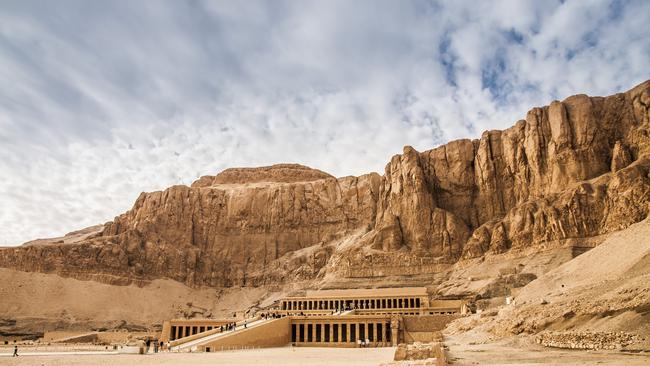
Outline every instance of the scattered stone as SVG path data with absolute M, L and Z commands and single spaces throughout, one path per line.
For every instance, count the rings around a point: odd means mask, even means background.
M 621 349 L 628 345 L 645 340 L 638 335 L 622 332 L 544 332 L 537 335 L 534 339 L 537 343 L 547 347 L 575 349 L 602 350 L 610 350 Z

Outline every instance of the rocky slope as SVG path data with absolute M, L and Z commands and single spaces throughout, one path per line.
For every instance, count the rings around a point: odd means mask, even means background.
M 497 306 L 486 309 L 481 313 L 457 320 L 448 327 L 447 334 L 457 334 L 466 333 L 462 337 L 481 343 L 515 336 L 550 347 L 581 349 L 625 349 L 634 352 L 650 350 L 650 217 L 610 236 L 595 248 L 548 271 L 523 287 L 515 294 L 513 302 L 507 306 L 502 297 Z
M 0 249 L 0 266 L 25 271 L 50 273 L 113 284 L 143 284 L 166 277 L 193 287 L 255 286 L 325 278 L 381 277 L 439 273 L 456 262 L 493 254 L 567 246 L 594 246 L 594 238 L 628 227 L 648 216 L 650 196 L 650 80 L 626 92 L 606 97 L 574 96 L 531 111 L 507 131 L 486 131 L 479 140 L 457 140 L 422 153 L 405 146 L 403 154 L 392 157 L 383 176 L 373 173 L 357 177 L 335 178 L 323 172 L 298 165 L 285 164 L 261 168 L 229 169 L 215 176 L 202 177 L 190 186 L 173 186 L 162 192 L 142 193 L 131 210 L 106 223 L 101 231 L 78 241 Z

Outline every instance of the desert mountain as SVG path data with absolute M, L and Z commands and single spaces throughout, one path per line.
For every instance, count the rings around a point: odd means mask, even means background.
M 267 167 L 228 169 L 214 176 L 203 176 L 190 186 L 173 186 L 165 190 L 141 194 L 131 209 L 107 223 L 54 240 L 39 240 L 19 247 L 0 249 L 0 266 L 9 270 L 57 275 L 74 280 L 91 280 L 105 285 L 148 286 L 165 280 L 194 289 L 255 288 L 298 289 L 296 285 L 322 287 L 382 286 L 389 283 L 430 285 L 448 280 L 450 271 L 496 260 L 504 263 L 514 257 L 532 257 L 556 248 L 571 255 L 546 261 L 546 267 L 530 265 L 535 274 L 523 284 L 543 274 L 549 265 L 557 266 L 579 253 L 598 245 L 610 234 L 646 219 L 650 205 L 650 80 L 626 92 L 602 98 L 577 95 L 531 110 L 510 129 L 484 132 L 479 140 L 457 140 L 421 153 L 410 147 L 390 159 L 383 175 L 372 173 L 356 177 L 336 178 L 324 172 L 295 164 L 284 164 Z M 474 295 L 480 290 L 457 283 L 435 290 L 449 296 Z

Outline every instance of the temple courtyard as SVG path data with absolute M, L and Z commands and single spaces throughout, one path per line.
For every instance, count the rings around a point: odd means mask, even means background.
M 23 356 L 12 358 L 7 347 L 0 350 L 0 364 L 5 365 L 91 366 L 124 365 L 144 366 L 153 365 L 191 365 L 195 366 L 210 365 L 252 365 L 259 366 L 272 365 L 289 366 L 308 365 L 312 366 L 327 365 L 355 365 L 365 366 L 392 365 L 395 347 L 372 348 L 292 347 L 285 347 L 217 352 L 213 353 L 163 353 L 142 355 L 112 354 L 79 354 L 79 352 L 52 352 L 47 355 L 31 356 L 28 349 L 24 349 Z M 586 364 L 643 366 L 648 364 L 648 354 L 623 353 L 616 351 L 579 351 L 545 348 L 522 344 L 512 339 L 495 343 L 473 344 L 463 337 L 450 337 L 446 343 L 449 345 L 449 361 L 457 366 L 474 365 L 580 365 Z
M 0 364 L 5 365 L 91 366 L 116 365 L 131 365 L 135 366 L 156 365 L 191 365 L 195 366 L 210 365 L 254 365 L 258 366 L 271 365 L 293 366 L 306 365 L 314 366 L 323 365 L 344 365 L 375 366 L 392 361 L 395 347 L 355 349 L 351 348 L 290 347 L 286 347 L 216 352 L 212 353 L 164 353 L 141 355 L 109 354 L 100 354 L 84 355 L 69 353 L 54 353 L 42 356 L 30 356 L 27 349 L 23 355 L 14 359 L 7 353 L 0 353 Z

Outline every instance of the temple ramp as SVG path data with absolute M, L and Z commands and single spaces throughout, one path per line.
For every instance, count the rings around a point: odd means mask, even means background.
M 98 340 L 98 332 L 89 332 L 87 333 L 79 334 L 58 339 L 51 341 L 57 343 L 90 343 Z
M 216 342 L 220 344 L 234 346 L 239 343 L 243 345 L 248 342 L 242 342 L 242 340 L 248 341 L 252 339 L 257 339 L 256 335 L 260 332 L 264 334 L 266 338 L 272 338 L 273 335 L 266 333 L 270 329 L 275 327 L 268 328 L 267 325 L 274 324 L 282 320 L 286 320 L 286 324 L 282 332 L 287 333 L 288 340 L 288 327 L 289 317 L 277 319 L 258 319 L 245 324 L 242 322 L 238 323 L 234 330 L 219 332 L 211 332 L 203 336 L 200 334 L 190 337 L 183 342 L 170 347 L 171 352 L 188 352 L 197 350 L 201 351 L 206 349 L 205 345 Z M 254 346 L 259 347 L 265 346 L 257 343 L 260 342 L 256 340 Z M 248 344 L 248 346 L 253 346 L 253 344 Z M 211 351 L 216 348 L 210 348 Z M 272 330 L 276 332 L 279 330 Z M 183 339 L 178 340 L 183 341 Z
M 193 343 L 190 349 L 193 351 L 198 351 L 213 352 L 230 349 L 253 348 L 282 347 L 290 343 L 290 323 L 291 321 L 289 317 L 282 317 L 284 318 L 264 320 L 255 324 L 251 324 L 247 328 L 224 334 L 219 337 L 207 337 L 198 341 Z

